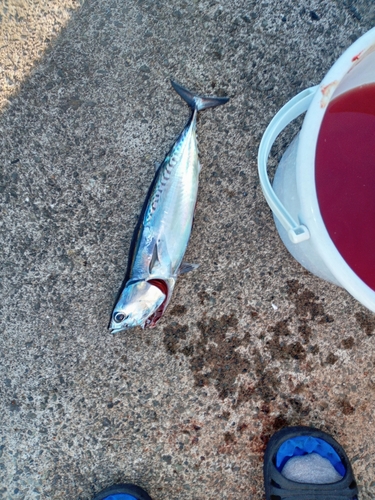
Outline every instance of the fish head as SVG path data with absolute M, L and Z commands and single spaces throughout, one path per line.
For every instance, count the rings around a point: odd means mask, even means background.
M 127 284 L 121 294 L 119 299 L 114 308 L 109 328 L 113 334 L 134 327 L 139 326 L 144 327 L 148 319 L 154 315 L 162 305 L 166 298 L 166 294 L 158 287 L 146 281 L 138 281 L 138 282 Z

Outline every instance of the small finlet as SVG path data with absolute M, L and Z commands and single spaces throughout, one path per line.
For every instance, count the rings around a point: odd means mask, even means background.
M 229 101 L 229 97 L 204 97 L 193 93 L 177 83 L 172 80 L 171 79 L 171 83 L 176 92 L 187 102 L 192 109 L 199 111 L 212 107 L 223 105 Z
M 200 264 L 196 264 L 188 263 L 183 262 L 180 266 L 178 270 L 178 275 L 185 274 L 196 269 L 200 266 Z

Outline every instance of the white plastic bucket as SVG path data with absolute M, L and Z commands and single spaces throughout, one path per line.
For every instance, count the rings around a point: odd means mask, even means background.
M 331 100 L 344 92 L 361 85 L 375 82 L 375 27 L 349 47 L 328 72 L 320 85 L 304 90 L 292 99 L 276 114 L 263 135 L 258 154 L 258 167 L 261 186 L 265 197 L 273 212 L 276 225 L 282 240 L 293 257 L 312 273 L 345 289 L 367 308 L 375 312 L 375 293 L 349 266 L 340 254 L 327 232 L 319 207 L 315 183 L 315 152 L 320 127 L 328 104 Z M 289 146 L 278 166 L 272 187 L 267 174 L 267 161 L 272 146 L 279 133 L 292 121 L 307 110 L 301 130 Z

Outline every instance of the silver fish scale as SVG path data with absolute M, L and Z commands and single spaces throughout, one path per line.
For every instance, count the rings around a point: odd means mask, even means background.
M 186 127 L 173 147 L 171 154 L 166 157 L 159 169 L 157 181 L 153 193 L 152 193 L 149 205 L 145 214 L 144 225 L 148 225 L 150 223 L 151 219 L 157 208 L 163 193 L 172 174 L 173 168 L 175 168 L 181 158 L 181 154 L 186 136 L 190 129 L 189 127 Z

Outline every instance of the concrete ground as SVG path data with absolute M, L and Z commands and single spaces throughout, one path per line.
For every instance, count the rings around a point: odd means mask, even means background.
M 344 445 L 353 465 L 363 500 L 375 497 L 375 482 L 373 421 L 375 413 L 374 337 L 375 318 L 348 293 L 309 274 L 288 253 L 279 238 L 258 182 L 256 156 L 262 133 L 275 112 L 299 90 L 318 83 L 343 50 L 375 24 L 374 2 L 348 0 L 220 1 L 88 0 L 81 6 L 72 0 L 42 4 L 7 0 L 0 5 L 2 102 L 0 121 L 1 303 L 0 499 L 88 499 L 113 482 L 132 481 L 146 488 L 155 500 L 263 499 L 262 458 L 267 440 L 276 430 L 291 424 L 313 425 L 329 432 Z M 157 161 L 161 161 L 189 116 L 189 109 L 169 85 L 170 77 L 201 93 L 231 96 L 227 106 L 202 113 L 198 126 L 202 168 L 196 221 L 185 260 L 202 264 L 199 269 L 180 278 L 168 311 L 154 330 L 137 329 L 111 337 L 107 329 L 110 313 L 125 272 L 130 239 Z M 278 142 L 272 153 L 271 172 L 297 128 L 293 126 Z

